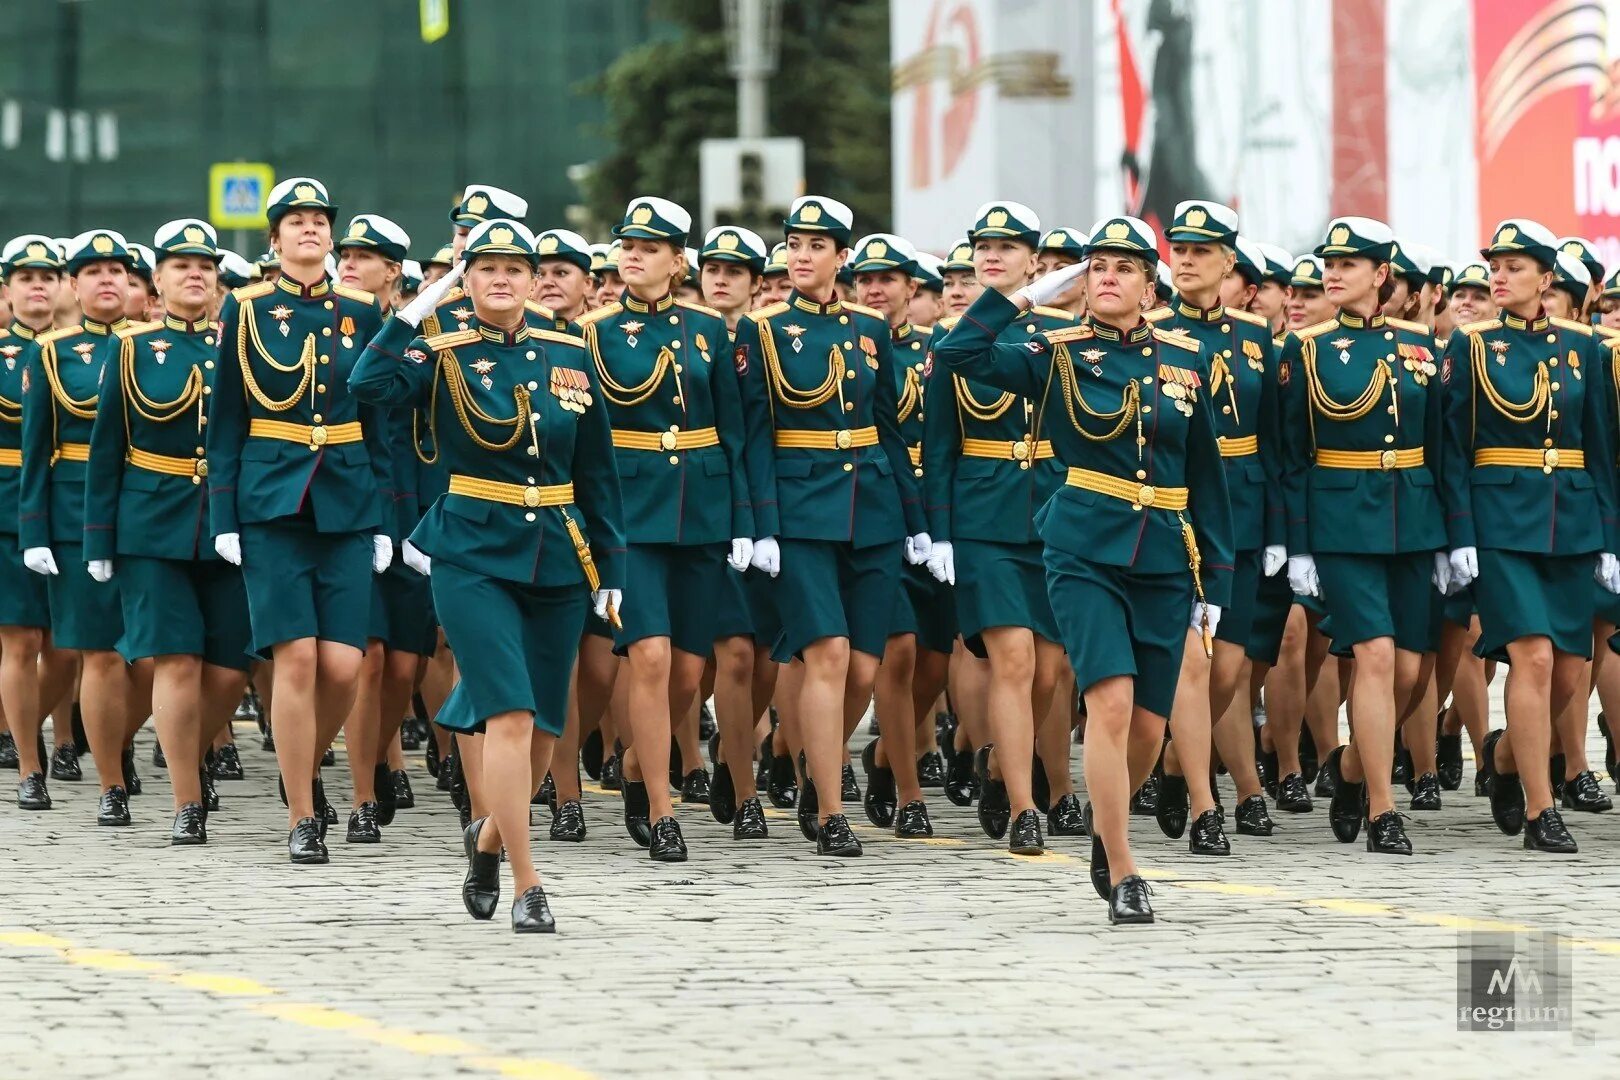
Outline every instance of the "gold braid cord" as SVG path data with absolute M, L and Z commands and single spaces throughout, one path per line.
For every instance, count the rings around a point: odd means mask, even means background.
M 922 386 L 920 378 L 914 369 L 906 367 L 904 377 L 904 386 L 898 406 L 898 419 L 903 424 L 910 416 L 912 412 L 922 404 Z
M 986 404 L 977 400 L 971 392 L 968 382 L 960 376 L 953 376 L 957 395 L 962 411 L 975 420 L 986 422 L 995 421 L 1005 414 L 1017 398 L 1011 391 L 1004 391 L 992 404 Z
M 1130 380 L 1122 394 L 1121 407 L 1116 411 L 1104 413 L 1093 410 L 1085 401 L 1074 373 L 1073 364 L 1065 346 L 1060 344 L 1055 351 L 1054 360 L 1060 372 L 1066 411 L 1073 427 L 1088 440 L 1095 442 L 1110 441 L 1120 436 L 1137 417 L 1140 407 L 1140 385 L 1136 379 Z M 1074 408 L 1076 401 L 1085 415 L 1093 419 L 1115 425 L 1105 434 L 1097 434 L 1087 429 L 1082 423 Z
M 1516 423 L 1528 423 L 1537 418 L 1548 405 L 1551 395 L 1549 368 L 1545 361 L 1538 361 L 1531 398 L 1522 403 L 1512 401 L 1503 396 L 1490 380 L 1486 360 L 1486 346 L 1481 334 L 1472 334 L 1469 341 L 1471 366 L 1476 387 L 1499 414 Z
M 41 364 L 54 397 L 68 413 L 81 419 L 94 420 L 99 399 L 99 393 L 82 400 L 72 398 L 66 391 L 61 382 L 58 370 L 58 356 L 54 340 L 41 348 Z
M 437 464 L 440 454 L 436 427 L 437 393 L 443 366 L 442 357 L 436 356 L 434 375 L 430 388 L 428 411 L 428 429 L 432 450 L 431 457 L 423 452 L 418 425 L 421 414 L 420 408 L 412 408 L 412 420 L 413 447 L 419 461 L 427 465 Z
M 674 352 L 666 346 L 661 348 L 657 356 L 652 373 L 644 382 L 636 386 L 625 386 L 614 379 L 601 355 L 596 323 L 585 326 L 585 339 L 598 374 L 602 393 L 613 404 L 623 407 L 633 407 L 647 400 L 657 389 L 674 364 Z
M 306 335 L 298 360 L 290 365 L 283 364 L 266 350 L 259 335 L 252 301 L 244 301 L 239 313 L 238 344 L 239 363 L 246 388 L 260 406 L 271 412 L 286 411 L 299 402 L 313 379 L 316 360 L 315 335 Z M 249 340 L 260 358 L 272 369 L 285 374 L 303 370 L 298 386 L 289 397 L 279 400 L 271 399 L 260 387 L 254 375 L 248 347 Z
M 1318 412 L 1336 422 L 1346 423 L 1356 421 L 1367 415 L 1378 403 L 1386 386 L 1393 383 L 1393 373 L 1386 359 L 1379 357 L 1375 371 L 1368 385 L 1354 401 L 1347 403 L 1337 401 L 1327 394 L 1317 374 L 1317 359 L 1314 341 L 1306 341 L 1302 349 L 1302 356 L 1313 412 Z
M 527 426 L 530 409 L 530 395 L 525 385 L 518 383 L 513 390 L 516 412 L 512 418 L 498 418 L 485 413 L 478 405 L 460 369 L 460 363 L 453 350 L 446 350 L 440 364 L 453 408 L 463 429 L 471 440 L 482 449 L 492 452 L 503 452 L 515 446 L 522 437 Z M 513 430 L 510 437 L 500 444 L 484 439 L 473 426 L 474 420 L 502 429 L 509 427 Z
M 1210 382 L 1210 394 L 1212 398 L 1218 393 L 1223 385 L 1227 386 L 1231 405 L 1234 423 L 1242 423 L 1238 411 L 1238 386 L 1224 355 L 1217 354 L 1211 363 Z
M 165 402 L 153 401 L 141 388 L 135 375 L 135 341 L 127 337 L 121 343 L 119 366 L 121 383 L 127 402 L 142 418 L 155 423 L 169 423 L 192 408 L 201 399 L 204 379 L 201 368 L 193 365 L 180 395 L 171 401 Z M 126 408 L 126 425 L 129 416 Z
M 21 424 L 21 404 L 0 395 L 0 421 L 15 424 Z
M 828 376 L 820 386 L 808 391 L 793 386 L 787 380 L 774 342 L 774 331 L 767 325 L 761 325 L 760 340 L 766 363 L 767 373 L 776 397 L 789 407 L 803 410 L 816 408 L 828 401 L 837 393 L 846 369 L 846 363 L 840 349 L 835 344 L 829 352 Z

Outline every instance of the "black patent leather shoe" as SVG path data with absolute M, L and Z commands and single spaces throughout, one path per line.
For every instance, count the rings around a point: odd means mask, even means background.
M 1233 812 L 1238 835 L 1265 836 L 1272 836 L 1275 830 L 1275 824 L 1269 814 L 1264 797 L 1257 794 L 1242 800 Z
M 862 792 L 857 781 L 853 767 L 849 762 L 845 762 L 842 767 L 841 774 L 841 800 L 847 802 L 860 802 L 862 798 Z
M 1612 801 L 1602 790 L 1593 772 L 1587 770 L 1579 773 L 1564 786 L 1561 802 L 1564 809 L 1586 812 L 1603 812 L 1612 809 Z
M 1082 811 L 1083 825 L 1086 832 L 1091 835 L 1092 841 L 1089 864 L 1089 876 L 1095 890 L 1100 898 L 1108 900 L 1111 894 L 1111 879 L 1106 850 L 1095 830 L 1092 804 L 1088 801 Z
M 439 749 L 437 734 L 430 724 L 428 731 L 428 737 L 423 748 L 424 764 L 431 777 L 438 781 L 444 756 Z
M 313 782 L 313 792 L 314 804 L 322 820 L 324 838 L 324 828 L 337 823 L 338 817 L 336 810 L 328 800 L 325 793 L 323 780 L 317 775 Z
M 1442 808 L 1441 787 L 1438 775 L 1434 773 L 1423 773 L 1415 781 L 1409 808 L 1414 811 L 1437 811 Z
M 1605 768 L 1608 775 L 1616 780 L 1618 790 L 1620 788 L 1620 763 L 1617 759 L 1616 743 L 1606 717 L 1606 714 L 1600 711 L 1597 718 L 1597 727 L 1605 742 Z
M 553 816 L 548 837 L 553 841 L 566 842 L 582 842 L 586 836 L 586 826 L 581 802 L 577 800 L 568 800 L 559 804 Z
M 915 799 L 899 809 L 894 820 L 894 835 L 899 838 L 908 839 L 931 838 L 934 832 L 925 801 Z
M 1476 798 L 1489 796 L 1489 789 L 1488 776 L 1482 770 L 1477 772 L 1474 785 L 1474 794 Z
M 1264 793 L 1275 800 L 1277 794 L 1279 778 L 1279 758 L 1277 751 L 1261 751 L 1257 756 L 1257 770 L 1262 787 Z
M 404 770 L 394 770 L 390 776 L 390 783 L 394 791 L 394 798 L 396 809 L 410 809 L 415 807 L 414 794 L 408 773 Z
M 1313 783 L 1319 773 L 1319 756 L 1317 747 L 1308 725 L 1302 725 L 1298 745 L 1298 752 L 1302 775 L 1307 785 Z
M 644 848 L 650 847 L 652 838 L 652 832 L 649 819 L 650 809 L 646 787 L 644 782 L 626 779 L 623 784 L 622 796 L 625 825 L 628 834 L 637 845 Z
M 799 765 L 804 777 L 802 785 L 798 793 L 797 819 L 802 835 L 813 842 L 817 841 L 820 833 L 819 816 L 819 800 L 816 786 L 809 776 L 803 752 L 799 756 Z
M 708 771 L 702 768 L 696 768 L 686 774 L 680 786 L 681 798 L 684 803 L 707 805 L 711 797 L 711 785 Z
M 122 749 L 122 769 L 125 782 L 124 787 L 130 797 L 142 795 L 144 789 L 143 784 L 135 768 L 135 758 L 133 744 Z
M 101 826 L 116 827 L 129 826 L 131 822 L 128 806 L 128 797 L 123 787 L 115 786 L 103 792 L 98 803 L 97 824 Z
M 1164 773 L 1160 781 L 1154 816 L 1161 831 L 1169 838 L 1180 838 L 1187 828 L 1189 809 L 1189 797 L 1188 786 L 1184 776 Z
M 1139 876 L 1132 875 L 1125 878 L 1117 885 L 1112 887 L 1109 897 L 1109 919 L 1111 924 L 1149 924 L 1155 920 L 1149 896 L 1152 892 L 1151 886 Z
M 154 768 L 163 769 L 167 768 L 166 756 L 163 751 L 160 740 L 154 739 L 152 755 L 152 764 Z
M 186 803 L 181 806 L 176 814 L 172 828 L 170 841 L 172 846 L 201 845 L 207 843 L 206 824 L 206 812 L 200 803 Z
M 19 756 L 14 738 L 8 730 L 0 730 L 0 769 L 15 769 L 19 767 Z
M 669 753 L 669 785 L 672 790 L 677 791 L 681 790 L 685 774 L 679 743 L 672 738 Z
M 1071 792 L 1060 797 L 1048 813 L 1048 834 L 1054 836 L 1081 836 L 1085 835 L 1081 806 L 1077 795 Z
M 894 824 L 897 800 L 896 784 L 892 770 L 888 767 L 876 765 L 877 740 L 873 740 L 863 748 L 860 758 L 867 780 L 862 805 L 868 819 L 875 826 L 885 828 Z
M 514 933 L 556 933 L 556 925 L 545 894 L 541 886 L 537 885 L 527 890 L 514 902 L 512 910 L 512 925 Z
M 202 796 L 202 804 L 206 813 L 218 812 L 220 805 L 220 800 L 215 780 L 211 772 L 205 765 L 199 769 L 199 784 Z
M 1032 856 L 1044 854 L 1044 845 L 1041 833 L 1040 818 L 1040 811 L 1033 809 L 1022 811 L 1011 824 L 1008 835 L 1008 850 L 1011 854 Z
M 1561 753 L 1552 755 L 1549 759 L 1549 780 L 1552 798 L 1556 804 L 1560 800 L 1564 783 L 1564 776 L 1566 764 L 1566 755 Z
M 1189 834 L 1189 852 L 1194 855 L 1209 856 L 1228 856 L 1231 852 L 1230 842 L 1224 832 L 1222 813 L 1218 808 L 1202 812 L 1193 822 Z
M 986 744 L 978 749 L 974 758 L 974 767 L 979 787 L 979 798 L 977 808 L 977 818 L 982 830 L 991 838 L 999 840 L 1007 833 L 1010 817 L 1010 803 L 1005 783 L 990 774 L 989 759 L 994 744 Z
M 479 818 L 468 825 L 463 831 L 464 851 L 468 860 L 468 868 L 462 887 L 463 900 L 467 911 L 476 920 L 483 921 L 491 919 L 498 906 L 500 890 L 500 852 L 486 853 L 477 850 L 478 838 L 488 818 Z
M 768 828 L 762 806 L 758 798 L 753 796 L 739 805 L 732 823 L 734 840 L 752 840 L 768 838 Z
M 1462 733 L 1442 734 L 1437 737 L 1437 777 L 1442 790 L 1459 790 L 1463 774 Z
M 51 757 L 49 770 L 51 779 L 66 782 L 79 782 L 82 778 L 82 770 L 77 751 L 70 742 L 56 747 Z
M 17 794 L 17 804 L 20 809 L 34 811 L 42 811 L 51 809 L 52 803 L 43 773 L 35 772 L 24 777 L 18 785 Z
M 604 760 L 604 749 L 602 731 L 598 728 L 591 731 L 584 740 L 581 746 L 581 761 L 586 774 L 594 781 L 600 779 Z
M 322 826 L 315 817 L 307 817 L 299 820 L 289 834 L 288 843 L 289 861 L 294 864 L 303 865 L 327 864 L 328 860 L 328 853 L 321 836 Z
M 729 766 L 726 762 L 715 761 L 713 765 L 713 775 L 709 793 L 708 804 L 712 816 L 719 824 L 731 824 L 737 812 L 736 791 Z
M 622 759 L 615 753 L 603 762 L 599 784 L 605 792 L 622 791 L 623 785 L 623 776 Z
M 1415 781 L 1413 761 L 1411 754 L 1401 743 L 1400 735 L 1397 730 L 1391 772 L 1391 784 L 1406 786 L 1410 794 Z
M 1335 784 L 1327 769 L 1319 765 L 1316 776 L 1313 789 L 1315 797 L 1331 799 L 1335 789 Z
M 1161 773 L 1155 770 L 1133 794 L 1129 810 L 1133 816 L 1156 816 L 1161 792 Z
M 335 751 L 333 747 L 328 747 L 323 753 L 320 763 L 322 767 L 330 767 L 336 764 Z
M 1032 758 L 1031 793 L 1034 804 L 1043 814 L 1049 811 L 1051 807 L 1050 783 L 1044 763 L 1036 753 Z
M 766 793 L 773 806 L 780 809 L 790 809 L 797 806 L 801 798 L 797 776 L 792 758 L 787 754 L 773 755 L 767 773 L 765 787 Z
M 1365 843 L 1367 852 L 1411 856 L 1412 846 L 1402 824 L 1401 815 L 1392 809 L 1369 821 Z
M 1577 845 L 1565 826 L 1557 808 L 1548 806 L 1538 817 L 1529 820 L 1526 825 L 1524 843 L 1525 849 L 1550 853 L 1571 854 L 1577 853 Z
M 1290 773 L 1279 780 L 1277 787 L 1276 805 L 1279 811 L 1289 813 L 1307 813 L 1313 811 L 1313 803 L 1304 777 L 1299 773 Z
M 943 787 L 946 773 L 944 758 L 939 751 L 931 750 L 922 755 L 918 764 L 919 786 L 928 789 L 939 789 Z
M 381 835 L 379 819 L 378 804 L 371 801 L 366 801 L 350 812 L 345 842 L 355 844 L 376 844 L 381 842 Z
M 774 728 L 764 736 L 759 746 L 755 768 L 755 784 L 757 789 L 764 790 L 767 784 L 773 758 L 772 745 L 774 738 Z
M 689 855 L 677 820 L 671 816 L 666 816 L 653 823 L 649 848 L 649 856 L 653 861 L 664 862 L 685 862 Z
M 1516 835 L 1523 830 L 1525 821 L 1525 801 L 1523 789 L 1517 773 L 1503 773 L 1495 768 L 1494 752 L 1497 744 L 1506 732 L 1499 728 L 1487 735 L 1483 744 L 1483 767 L 1488 769 L 1487 785 L 1493 822 L 1505 835 Z
M 819 827 L 816 838 L 818 854 L 839 857 L 854 857 L 862 855 L 863 851 L 861 843 L 851 829 L 845 816 L 841 814 L 830 815 L 826 822 Z
M 703 702 L 700 706 L 699 731 L 699 740 L 708 741 L 717 733 L 717 723 L 712 710 L 707 702 Z
M 974 752 L 970 749 L 957 750 L 952 749 L 945 751 L 946 763 L 946 773 L 943 785 L 944 796 L 955 806 L 962 807 L 972 806 L 978 795 L 978 784 L 974 769 Z
M 373 779 L 377 808 L 377 824 L 385 828 L 393 823 L 397 807 L 391 773 L 385 761 L 375 765 Z
M 242 781 L 244 777 L 238 749 L 234 743 L 228 743 L 216 749 L 210 768 L 210 772 L 214 779 L 226 781 Z
M 1365 789 L 1365 783 L 1352 784 L 1344 780 L 1340 764 L 1346 747 L 1340 746 L 1330 751 L 1322 765 L 1322 774 L 1328 777 L 1333 791 L 1329 807 L 1330 826 L 1336 838 L 1342 843 L 1353 843 L 1359 836 L 1363 819 L 1362 803 Z

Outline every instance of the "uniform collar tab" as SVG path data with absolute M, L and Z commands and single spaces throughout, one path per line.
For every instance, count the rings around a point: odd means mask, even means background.
M 206 318 L 193 322 L 166 312 L 163 321 L 167 328 L 180 332 L 196 334 L 205 332 L 211 329 L 211 324 Z
M 638 313 L 663 313 L 675 306 L 675 300 L 673 293 L 666 293 L 656 301 L 650 304 L 637 298 L 627 289 L 624 293 L 622 299 L 623 306 L 626 310 Z
M 830 301 L 822 303 L 804 295 L 796 289 L 792 293 L 791 301 L 794 307 L 802 311 L 812 314 L 834 315 L 840 313 L 843 308 L 842 302 L 835 293 Z
M 1177 310 L 1183 317 L 1200 322 L 1213 323 L 1219 321 L 1225 314 L 1224 306 L 1218 305 L 1209 309 L 1203 309 L 1189 303 L 1182 298 L 1177 304 Z
M 314 299 L 328 295 L 331 291 L 331 283 L 329 279 L 323 276 L 321 280 L 312 285 L 306 286 L 283 273 L 276 281 L 277 288 L 285 292 L 302 299 Z

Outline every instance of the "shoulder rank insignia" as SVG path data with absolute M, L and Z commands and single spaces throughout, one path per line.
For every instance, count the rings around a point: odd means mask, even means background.
M 1326 333 L 1340 326 L 1338 319 L 1328 319 L 1296 331 L 1294 335 L 1302 341 L 1311 339 Z
M 1263 317 L 1242 309 L 1227 307 L 1223 310 L 1227 316 L 1238 321 L 1244 322 L 1259 326 L 1269 326 L 1268 321 Z
M 583 370 L 565 367 L 552 367 L 550 375 L 550 390 L 565 410 L 581 414 L 592 404 L 592 398 L 589 392 L 590 384 Z
M 1158 368 L 1162 393 L 1173 402 L 1177 410 L 1185 416 L 1191 416 L 1193 412 L 1198 390 L 1201 385 L 1201 376 L 1197 371 L 1161 363 Z
M 1175 346 L 1194 353 L 1200 352 L 1201 348 L 1199 343 L 1182 330 L 1169 330 L 1154 326 L 1151 331 L 1158 342 Z
M 1564 329 L 1570 330 L 1588 337 L 1593 336 L 1594 330 L 1590 324 L 1555 316 L 1549 319 L 1552 324 Z

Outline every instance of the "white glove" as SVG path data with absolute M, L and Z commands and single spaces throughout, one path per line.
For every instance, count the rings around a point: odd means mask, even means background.
M 1189 625 L 1193 630 L 1200 630 L 1204 629 L 1207 614 L 1207 623 L 1208 631 L 1212 635 L 1216 632 L 1222 613 L 1222 609 L 1215 605 L 1195 600 L 1192 605 L 1190 616 Z
M 1287 573 L 1291 589 L 1296 594 L 1309 597 L 1320 597 L 1321 592 L 1316 565 L 1311 555 L 1290 555 L 1287 560 Z
M 465 273 L 466 263 L 462 261 L 457 263 L 449 272 L 430 285 L 423 288 L 416 297 L 397 312 L 394 316 L 413 328 L 419 327 L 422 322 L 435 308 Z
M 88 565 L 88 571 L 90 576 L 99 583 L 104 583 L 110 580 L 114 575 L 114 563 L 110 560 L 89 560 Z
M 236 566 L 241 566 L 242 560 L 240 536 L 237 532 L 219 534 L 214 539 L 214 546 L 217 554 L 225 561 Z
M 932 545 L 931 537 L 925 532 L 921 532 L 913 536 L 907 536 L 905 542 L 905 558 L 911 565 L 922 565 L 927 562 Z
M 1620 594 L 1620 560 L 1612 553 L 1602 553 L 1599 558 L 1596 578 L 1604 589 L 1612 594 Z
M 740 573 L 747 570 L 752 560 L 754 547 L 753 539 L 747 538 L 732 538 L 731 547 L 727 560 L 732 569 Z
M 1285 567 L 1288 561 L 1288 555 L 1284 545 L 1268 545 L 1262 551 L 1262 569 L 1265 577 L 1274 577 Z
M 380 574 L 386 571 L 392 562 L 394 553 L 392 541 L 389 537 L 378 534 L 373 537 L 373 564 L 374 572 Z
M 940 541 L 932 545 L 927 560 L 927 569 L 939 582 L 954 586 L 956 578 L 954 563 L 954 551 L 952 541 Z
M 1436 552 L 1434 556 L 1434 569 L 1432 580 L 1437 590 L 1443 595 L 1452 595 L 1452 573 L 1449 558 L 1445 552 Z
M 1471 546 L 1456 549 L 1450 552 L 1449 559 L 1453 593 L 1462 590 L 1478 577 L 1479 572 L 1476 547 Z
M 774 537 L 765 537 L 754 541 L 750 564 L 754 568 L 762 571 L 775 578 L 780 573 L 780 550 L 778 540 Z
M 406 566 L 424 576 L 431 575 L 431 558 L 417 548 L 408 540 L 402 541 L 401 554 L 401 559 Z
M 1025 297 L 1031 306 L 1043 305 L 1057 298 L 1070 289 L 1074 281 L 1087 271 L 1088 261 L 1084 261 L 1055 270 L 1016 291 L 1013 296 Z
M 23 553 L 23 561 L 26 568 L 36 573 L 44 575 L 55 575 L 59 573 L 52 551 L 47 547 L 37 547 L 26 549 Z
M 622 590 L 616 589 L 598 589 L 591 594 L 593 609 L 596 616 L 604 620 L 609 620 L 608 613 L 610 607 L 615 613 L 623 611 Z

